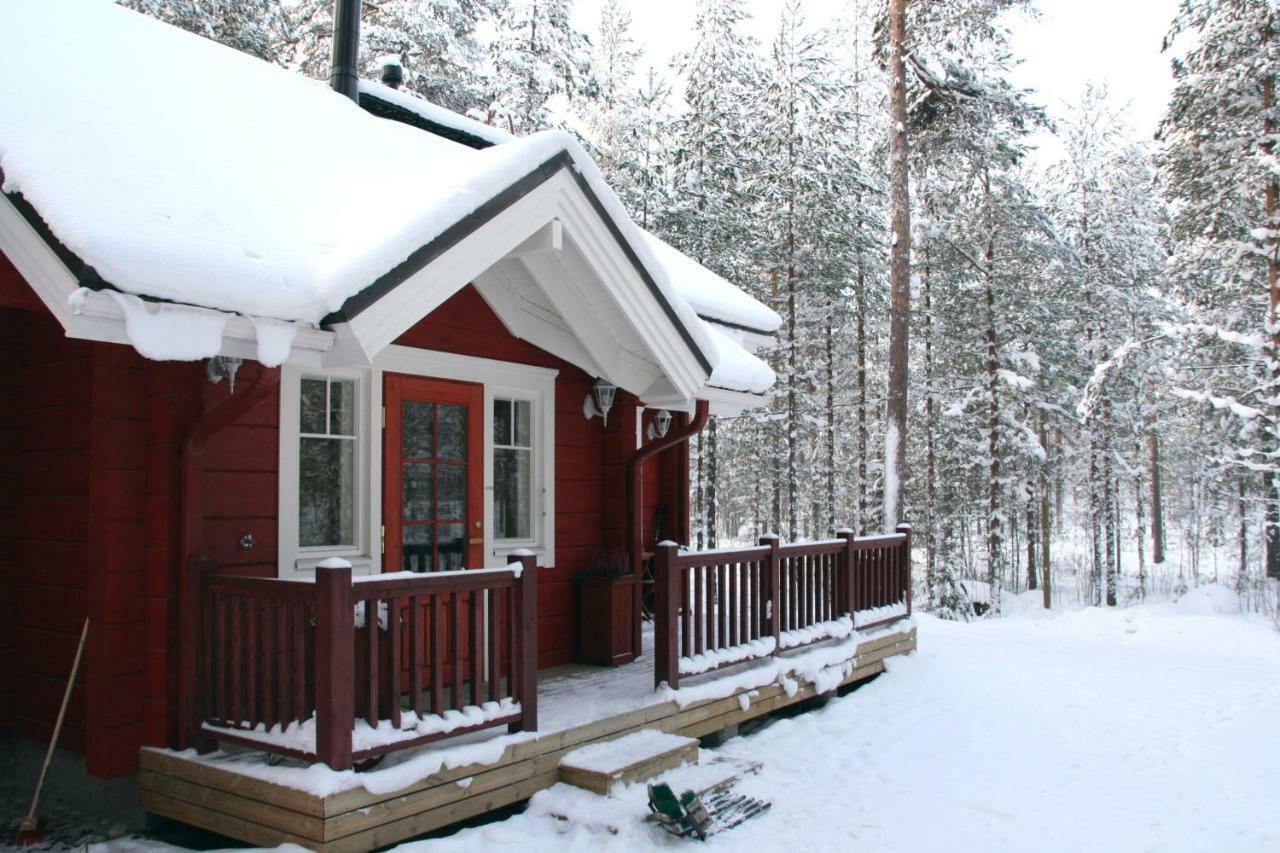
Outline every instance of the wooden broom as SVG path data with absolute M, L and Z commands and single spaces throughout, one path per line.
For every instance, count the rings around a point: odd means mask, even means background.
M 20 823 L 15 843 L 18 847 L 29 847 L 41 843 L 45 837 L 36 813 L 41 790 L 59 737 L 87 640 L 90 626 L 89 618 L 85 618 L 79 643 L 62 701 L 29 810 Z

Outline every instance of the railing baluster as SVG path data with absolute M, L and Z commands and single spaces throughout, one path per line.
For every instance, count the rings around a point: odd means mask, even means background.
M 376 727 L 379 719 L 379 659 L 380 655 L 379 640 L 379 603 L 376 599 L 364 600 L 366 651 L 366 667 L 365 718 L 370 726 Z
M 480 706 L 483 702 L 482 688 L 483 674 L 484 620 L 484 611 L 482 599 L 482 590 L 473 590 L 470 595 L 470 616 L 469 647 L 471 683 L 470 688 L 471 705 Z
M 306 606 L 300 603 L 294 603 L 289 606 L 292 627 L 291 660 L 292 658 L 291 674 L 293 690 L 293 719 L 302 721 L 308 718 L 307 688 L 306 681 L 307 676 L 306 659 L 306 637 L 305 624 L 308 618 Z
M 436 592 L 430 596 L 431 608 L 431 674 L 430 672 L 432 699 L 431 706 L 434 714 L 441 715 L 444 711 L 444 679 L 446 632 L 446 620 L 444 606 L 444 594 Z
M 510 696 L 517 696 L 518 679 L 517 675 L 520 650 L 520 634 L 517 623 L 518 613 L 517 597 L 519 593 L 519 586 L 513 585 L 507 589 L 506 600 L 508 657 L 507 662 L 507 681 L 506 694 Z
M 463 690 L 463 613 L 461 593 L 453 592 L 450 596 L 450 636 L 452 707 L 459 710 L 464 707 Z
M 276 639 L 275 644 L 275 658 L 273 662 L 276 672 L 276 694 L 274 698 L 276 705 L 276 716 L 282 727 L 286 726 L 289 720 L 288 687 L 288 621 L 289 609 L 287 603 L 274 602 Z
M 495 702 L 499 700 L 501 696 L 499 692 L 500 652 L 501 645 L 499 631 L 499 603 L 500 599 L 499 590 L 491 588 L 487 592 L 487 634 L 488 656 L 488 699 Z
M 261 600 L 261 634 L 262 638 L 261 665 L 262 688 L 261 693 L 262 719 L 269 731 L 277 722 L 275 696 L 275 601 L 269 600 Z
M 409 640 L 410 687 L 412 695 L 412 710 L 420 719 L 423 715 L 423 703 L 422 699 L 423 687 L 423 658 L 422 651 L 425 640 L 422 609 L 424 605 L 420 596 L 414 595 L 409 598 L 410 617 Z
M 704 636 L 704 624 L 706 604 L 703 590 L 704 584 L 703 579 L 704 567 L 700 565 L 690 566 L 690 570 L 694 575 L 694 594 L 693 598 L 694 618 L 694 638 L 692 654 L 697 654 L 705 651 Z
M 246 631 L 245 650 L 246 701 L 245 710 L 245 720 L 251 723 L 259 719 L 257 682 L 258 662 L 257 624 L 258 616 L 257 598 L 247 596 L 244 601 L 245 607 L 245 627 Z
M 230 599 L 230 663 L 231 669 L 230 706 L 231 722 L 238 727 L 243 720 L 243 685 L 242 681 L 243 657 L 242 611 L 244 602 L 240 595 Z
M 401 704 L 402 689 L 401 676 L 401 659 L 402 625 L 399 597 L 392 596 L 387 601 L 389 657 L 388 674 L 390 683 L 389 698 L 390 719 L 394 728 L 399 729 L 402 723 Z

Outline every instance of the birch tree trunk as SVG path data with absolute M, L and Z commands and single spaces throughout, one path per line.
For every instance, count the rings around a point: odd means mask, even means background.
M 890 321 L 888 355 L 888 374 L 883 519 L 885 533 L 892 532 L 900 519 L 906 452 L 909 312 L 910 308 L 910 226 L 905 57 L 906 44 L 905 15 L 906 0 L 888 0 L 889 70 L 889 132 L 891 235 L 890 258 Z
M 1266 228 L 1270 229 L 1268 257 L 1269 311 L 1268 316 L 1269 346 L 1267 355 L 1271 365 L 1272 395 L 1280 382 L 1280 326 L 1277 322 L 1277 315 L 1280 304 L 1280 238 L 1277 234 L 1277 212 L 1280 207 L 1280 186 L 1273 171 L 1269 171 L 1265 189 L 1265 206 Z M 1280 476 L 1274 469 L 1266 472 L 1265 545 L 1266 573 L 1268 577 L 1280 578 Z M 1261 146 L 1264 157 L 1269 161 L 1275 154 L 1276 123 L 1273 117 L 1276 103 L 1275 78 L 1267 73 L 1262 82 L 1262 104 L 1264 116 L 1264 141 Z M 1274 408 L 1269 437 L 1273 452 L 1280 448 L 1280 404 Z M 1269 15 L 1260 35 L 1264 50 L 1274 36 L 1273 18 Z

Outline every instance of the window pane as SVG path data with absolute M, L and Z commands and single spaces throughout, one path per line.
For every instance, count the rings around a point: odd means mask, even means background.
M 439 404 L 438 408 L 439 426 L 439 439 L 437 449 L 437 458 L 449 460 L 465 460 L 467 453 L 467 410 L 465 406 Z
M 493 441 L 496 446 L 510 445 L 511 441 L 511 413 L 512 405 L 510 400 L 500 399 L 494 399 Z
M 465 524 L 442 524 L 436 526 L 438 540 L 437 557 L 439 570 L 457 570 L 465 567 Z
M 301 404 L 300 431 L 304 433 L 325 434 L 326 387 L 327 383 L 322 379 L 313 379 L 303 378 L 301 382 Z
M 515 439 L 513 444 L 522 447 L 531 447 L 531 405 L 529 400 L 520 400 L 514 402 L 515 416 Z
M 435 516 L 434 510 L 433 467 L 432 463 L 409 463 L 402 466 L 403 478 L 403 518 L 407 520 L 434 520 Z
M 407 525 L 403 528 L 402 559 L 401 570 L 419 572 L 428 572 L 434 570 L 433 548 L 434 536 L 434 526 L 429 524 L 423 525 Z
M 410 401 L 405 401 L 402 406 L 402 455 L 407 458 L 434 458 L 434 404 Z
M 354 545 L 355 509 L 354 442 L 341 439 L 301 438 L 300 442 L 299 493 L 299 544 L 304 547 Z
M 355 380 L 332 380 L 330 384 L 330 395 L 329 432 L 334 435 L 355 436 Z
M 465 466 L 441 464 L 437 466 L 437 501 L 435 519 L 459 519 L 466 520 L 467 488 L 467 471 Z
M 514 449 L 496 449 L 494 453 L 495 511 L 494 526 L 496 539 L 522 539 L 531 537 L 531 451 Z

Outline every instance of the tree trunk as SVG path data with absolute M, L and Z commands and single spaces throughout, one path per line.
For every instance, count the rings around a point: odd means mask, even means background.
M 1165 562 L 1165 539 L 1162 478 L 1160 464 L 1160 445 L 1158 436 L 1154 429 L 1148 434 L 1147 442 L 1149 473 L 1149 497 L 1151 520 L 1152 565 L 1159 565 Z
M 1102 401 L 1103 421 L 1103 455 L 1101 468 L 1103 481 L 1103 520 L 1105 531 L 1106 604 L 1113 607 L 1117 605 L 1116 587 L 1118 580 L 1116 519 L 1115 515 L 1116 497 L 1111 442 L 1111 410 L 1109 400 L 1104 396 Z
M 909 199 L 905 56 L 906 46 L 905 16 L 907 0 L 888 0 L 890 87 L 889 97 L 890 129 L 889 135 L 891 235 L 890 258 L 890 327 L 889 331 L 885 471 L 883 518 L 885 533 L 892 533 L 900 519 L 905 468 L 907 431 L 908 348 L 910 298 L 910 247 L 911 241 Z
M 1266 182 L 1264 204 L 1267 228 L 1271 234 L 1268 240 L 1269 327 L 1271 331 L 1268 356 L 1271 367 L 1271 394 L 1275 394 L 1280 382 L 1280 327 L 1277 323 L 1277 315 L 1280 304 L 1280 240 L 1277 236 L 1277 212 L 1280 207 L 1280 185 L 1272 171 Z M 1266 481 L 1265 535 L 1266 573 L 1268 577 L 1280 578 L 1280 483 L 1276 482 L 1280 475 L 1274 469 L 1265 473 Z M 1269 160 L 1274 156 L 1276 127 L 1274 116 L 1276 101 L 1274 75 L 1266 74 L 1262 80 L 1264 127 L 1263 155 Z M 1273 454 L 1280 449 L 1280 436 L 1276 435 L 1280 424 L 1280 404 L 1273 407 L 1272 428 L 1268 431 Z M 1275 33 L 1270 13 L 1260 36 L 1265 51 Z
M 926 564 L 926 591 L 930 606 L 936 605 L 935 592 L 936 551 L 935 516 L 937 501 L 937 470 L 935 443 L 935 404 L 933 384 L 933 357 L 931 275 L 930 256 L 926 245 L 922 280 L 924 357 L 924 367 L 926 470 L 926 501 L 924 511 L 924 541 Z
M 825 329 L 826 384 L 825 465 L 825 513 L 826 533 L 833 536 L 836 527 L 835 510 L 836 493 L 835 482 L 835 374 L 834 351 L 834 332 L 832 320 L 833 306 L 828 305 Z M 815 518 L 815 527 L 819 521 Z
M 1051 576 L 1050 543 L 1051 528 L 1048 471 L 1049 448 L 1046 422 L 1048 417 L 1042 409 L 1040 413 L 1040 440 L 1046 454 L 1046 458 L 1040 469 L 1040 516 L 1041 540 L 1041 580 L 1043 603 L 1044 609 L 1051 609 Z
M 987 529 L 988 581 L 991 585 L 992 609 L 997 609 L 999 584 L 1004 578 L 1000 480 L 999 431 L 1000 409 L 998 381 L 999 350 L 995 325 L 994 262 L 994 221 L 990 210 L 991 200 L 989 177 L 984 174 L 984 191 L 987 201 L 987 219 L 988 235 L 985 253 L 984 285 L 986 358 L 985 363 L 988 388 L 988 484 Z
M 706 537 L 707 547 L 713 549 L 717 547 L 717 533 L 718 523 L 717 500 L 718 450 L 717 427 L 717 418 L 711 417 L 707 426 L 707 461 L 706 482 L 704 487 L 706 506 Z

